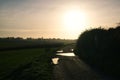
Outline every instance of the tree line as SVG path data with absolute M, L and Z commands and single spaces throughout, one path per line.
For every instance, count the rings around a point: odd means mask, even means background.
M 19 37 L 14 38 L 16 37 L 6 37 L 4 38 L 0 38 L 0 51 L 11 50 L 19 49 L 34 48 L 51 48 L 63 46 L 67 44 L 75 43 L 77 41 L 75 40 L 67 39 L 53 38 L 42 38 L 44 37 L 40 38 L 35 38 L 37 39 L 33 38 L 26 38 L 26 39 Z

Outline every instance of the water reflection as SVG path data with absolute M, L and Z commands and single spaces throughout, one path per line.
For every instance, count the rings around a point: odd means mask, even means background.
M 75 54 L 73 53 L 58 53 L 55 55 L 64 56 L 75 56 Z M 52 63 L 54 64 L 58 64 L 59 60 L 59 58 L 57 57 L 53 58 L 52 59 Z
M 74 52 L 73 54 L 73 49 L 67 50 L 70 52 L 68 53 L 69 52 L 65 53 L 65 51 L 61 50 L 55 51 L 57 52 L 56 55 L 61 56 L 75 56 Z M 59 60 L 59 58 L 57 57 L 53 58 L 52 59 L 52 63 L 54 64 L 58 64 Z
M 55 55 L 66 56 L 75 56 L 75 54 L 73 53 L 58 53 Z
M 54 64 L 58 64 L 58 62 L 59 58 L 52 58 L 53 65 Z
M 71 49 L 72 53 L 74 50 L 75 49 Z
M 62 50 L 58 50 L 57 53 L 62 53 L 64 51 Z

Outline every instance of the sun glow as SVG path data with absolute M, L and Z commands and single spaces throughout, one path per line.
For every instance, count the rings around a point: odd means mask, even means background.
M 69 10 L 71 11 L 67 11 L 64 15 L 63 20 L 65 22 L 63 22 L 66 29 L 66 30 L 74 32 L 78 32 L 82 30 L 83 30 L 84 27 L 86 22 L 86 18 L 85 13 L 82 12 L 78 10 Z

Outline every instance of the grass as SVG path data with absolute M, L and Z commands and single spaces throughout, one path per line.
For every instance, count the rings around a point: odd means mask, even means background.
M 0 80 L 51 80 L 52 78 L 52 73 L 51 56 L 52 56 L 54 51 L 55 51 L 55 48 L 49 49 L 39 48 L 35 48 L 37 49 L 25 49 L 17 50 L 5 51 L 1 51 L 0 54 Z

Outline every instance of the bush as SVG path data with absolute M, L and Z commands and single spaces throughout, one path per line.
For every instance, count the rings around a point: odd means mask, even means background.
M 104 74 L 119 78 L 120 67 L 119 69 L 120 65 L 120 62 L 119 64 L 120 58 L 119 59 L 120 49 L 120 26 L 116 27 L 118 28 L 111 28 L 107 30 L 100 28 L 93 29 L 89 30 L 87 30 L 81 34 L 77 41 L 76 48 L 75 46 L 75 51 L 74 51 L 76 55 L 78 55 L 80 59 L 81 59 L 91 66 L 93 68 L 98 70 L 98 71 L 103 73 Z

